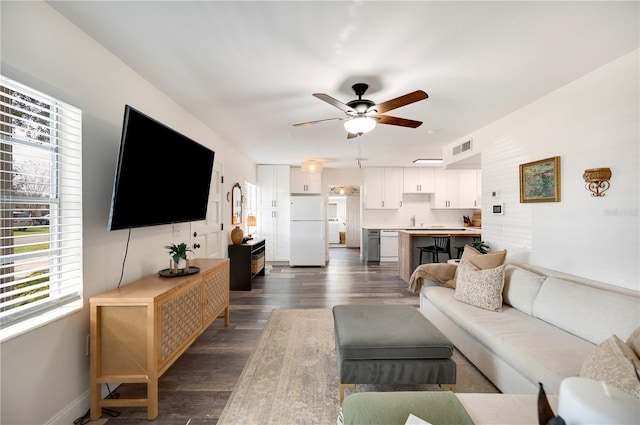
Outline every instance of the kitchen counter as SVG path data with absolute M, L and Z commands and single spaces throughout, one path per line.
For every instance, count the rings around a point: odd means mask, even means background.
M 373 226 L 369 225 L 367 226 L 362 226 L 363 229 L 393 230 L 404 231 L 419 231 L 417 230 L 426 231 L 451 230 L 452 231 L 479 231 L 482 229 L 478 227 L 466 227 L 453 225 L 451 226 L 440 225 L 436 226 L 387 226 L 389 225 Z
M 450 228 L 433 227 L 429 228 L 414 228 L 407 230 L 398 230 L 398 275 L 408 283 L 412 273 L 419 264 L 419 253 L 418 246 L 425 246 L 433 244 L 432 236 L 451 235 L 451 251 L 454 258 L 457 252 L 454 246 L 461 246 L 471 242 L 473 238 L 481 236 L 481 229 L 472 227 L 466 228 Z

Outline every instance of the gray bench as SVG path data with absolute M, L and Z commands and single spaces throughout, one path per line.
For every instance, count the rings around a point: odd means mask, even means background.
M 414 307 L 406 305 L 340 305 L 333 307 L 333 311 L 340 383 L 340 401 L 344 401 L 344 392 L 346 388 L 354 388 L 356 384 L 445 384 L 453 386 L 456 382 L 456 364 L 451 358 L 453 351 L 453 344 Z

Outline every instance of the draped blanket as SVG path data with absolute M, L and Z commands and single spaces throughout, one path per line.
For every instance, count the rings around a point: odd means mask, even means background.
M 423 284 L 423 280 L 426 279 L 448 287 L 455 288 L 455 276 L 457 265 L 446 263 L 431 263 L 418 266 L 410 276 L 409 285 L 409 290 L 415 293 L 419 292 Z

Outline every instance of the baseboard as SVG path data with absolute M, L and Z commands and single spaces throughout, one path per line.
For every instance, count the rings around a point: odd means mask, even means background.
M 46 425 L 73 424 L 76 419 L 85 415 L 90 405 L 90 392 L 88 390 L 81 395 L 56 414 L 56 415 L 48 420 L 45 424 Z
M 47 421 L 44 425 L 73 424 L 75 420 L 85 415 L 90 408 L 90 390 L 87 390 L 72 402 Z M 109 395 L 109 387 L 113 388 L 114 390 L 119 387 L 120 383 L 114 383 L 110 384 L 102 384 L 101 390 L 103 398 Z M 99 425 L 107 419 L 92 422 L 93 425 Z

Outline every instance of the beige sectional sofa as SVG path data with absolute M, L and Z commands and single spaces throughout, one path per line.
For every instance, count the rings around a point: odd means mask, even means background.
M 466 249 L 461 265 L 435 264 L 419 266 L 411 277 L 410 288 L 419 293 L 421 313 L 435 325 L 484 374 L 505 394 L 455 394 L 474 424 L 537 424 L 536 395 L 542 382 L 556 413 L 560 384 L 566 377 L 579 376 L 602 381 L 640 398 L 640 383 L 635 374 L 640 367 L 640 293 L 633 291 L 529 265 L 504 261 L 506 252 L 479 257 Z M 435 424 L 446 422 L 433 415 L 428 391 L 409 395 L 402 393 L 360 393 L 347 397 L 342 409 L 344 425 L 369 424 L 404 424 L 408 414 L 413 413 Z M 469 285 L 469 275 L 474 281 Z
M 420 311 L 445 334 L 464 355 L 504 393 L 522 394 L 539 392 L 538 382 L 542 383 L 548 394 L 558 394 L 561 381 L 566 377 L 579 376 L 585 361 L 598 345 L 614 334 L 624 341 L 640 326 L 640 295 L 635 292 L 588 280 L 522 264 L 507 263 L 504 268 L 505 277 L 501 312 L 489 311 L 454 299 L 455 289 L 424 278 L 420 292 Z

